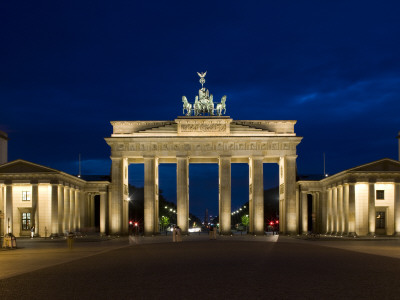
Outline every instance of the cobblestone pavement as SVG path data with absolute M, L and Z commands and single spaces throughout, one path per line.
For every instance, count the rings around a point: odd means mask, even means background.
M 59 240 L 45 247 L 45 243 L 26 241 L 23 249 L 0 251 L 0 273 L 11 266 L 5 262 L 11 260 L 22 262 L 19 274 L 0 280 L 0 299 L 44 299 L 220 299 L 334 299 L 338 298 L 391 299 L 400 298 L 400 259 L 387 256 L 375 255 L 339 249 L 328 244 L 335 241 L 311 241 L 282 237 L 224 237 L 213 241 L 204 236 L 185 237 L 182 243 L 172 243 L 170 237 L 138 238 L 129 245 L 127 238 L 122 238 L 95 242 L 77 241 L 72 251 L 65 249 L 66 245 Z M 382 241 L 381 248 L 391 248 L 391 253 L 400 252 L 398 240 Z M 23 273 L 23 262 L 29 262 L 32 258 L 36 260 L 53 262 L 41 267 L 37 265 L 32 268 L 28 265 Z M 351 241 L 336 242 L 342 246 L 351 245 Z M 376 241 L 358 241 L 361 249 L 363 243 L 376 243 Z M 374 247 L 375 254 L 379 254 L 379 245 Z

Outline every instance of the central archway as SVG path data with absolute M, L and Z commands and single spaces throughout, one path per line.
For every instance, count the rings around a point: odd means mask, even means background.
M 158 217 L 159 163 L 176 163 L 177 189 L 177 222 L 184 233 L 188 231 L 189 205 L 189 163 L 217 163 L 219 178 L 219 201 L 220 233 L 230 235 L 231 227 L 231 163 L 247 163 L 249 168 L 249 204 L 250 232 L 256 234 L 264 234 L 263 199 L 264 186 L 263 179 L 263 163 L 279 163 L 279 212 L 281 223 L 280 232 L 292 234 L 298 233 L 298 204 L 296 200 L 296 148 L 302 138 L 295 135 L 294 128 L 296 121 L 234 121 L 228 117 L 179 117 L 173 121 L 124 121 L 110 122 L 113 126 L 113 135 L 105 139 L 111 148 L 112 170 L 112 182 L 110 212 L 110 233 L 128 233 L 128 206 L 124 200 L 128 195 L 128 164 L 133 163 L 144 163 L 144 184 L 145 212 L 144 229 L 146 236 L 158 233 Z

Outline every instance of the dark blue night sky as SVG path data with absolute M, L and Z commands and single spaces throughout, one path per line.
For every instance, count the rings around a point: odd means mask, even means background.
M 111 134 L 110 120 L 172 120 L 182 113 L 181 97 L 185 94 L 192 103 L 199 87 L 197 71 L 208 71 L 205 85 L 218 101 L 223 95 L 227 94 L 227 114 L 234 119 L 298 119 L 295 130 L 303 139 L 298 148 L 298 171 L 302 174 L 323 173 L 323 153 L 326 152 L 326 167 L 329 174 L 385 157 L 397 159 L 397 134 L 399 130 L 400 86 L 400 1 L 331 1 L 3 1 L 0 5 L 0 129 L 9 133 L 9 160 L 21 158 L 74 174 L 78 172 L 78 154 L 82 154 L 82 172 L 86 174 L 108 174 L 110 169 L 110 150 L 103 138 Z M 217 166 L 190 165 L 191 210 L 201 216 L 206 206 L 215 214 L 217 205 Z M 233 208 L 247 200 L 247 170 L 245 166 L 233 166 L 232 179 L 241 191 L 234 191 Z M 160 184 L 169 201 L 174 201 L 175 165 L 162 166 Z M 273 166 L 265 166 L 266 187 L 275 186 L 278 169 Z M 143 180 L 142 166 L 131 166 L 131 182 L 138 184 Z

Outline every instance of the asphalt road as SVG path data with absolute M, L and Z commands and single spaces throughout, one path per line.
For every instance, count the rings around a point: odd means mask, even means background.
M 112 250 L 12 277 L 0 280 L 0 299 L 188 299 L 370 299 L 395 299 L 400 297 L 400 259 L 362 253 L 322 246 L 315 243 L 286 238 L 281 238 L 276 242 L 241 240 L 196 240 L 179 243 L 166 242 L 137 244 Z

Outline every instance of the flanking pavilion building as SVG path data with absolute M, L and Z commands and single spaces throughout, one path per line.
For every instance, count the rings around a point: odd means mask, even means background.
M 107 177 L 97 178 L 93 181 L 88 181 L 72 175 L 20 159 L 0 165 L 0 235 L 7 233 L 12 233 L 16 236 L 29 236 L 32 225 L 36 236 L 61 236 L 70 231 L 76 232 L 93 229 L 95 225 L 95 197 L 98 196 L 100 201 L 100 233 L 106 234 L 108 225 L 107 211 L 109 187 L 110 183 Z
M 320 180 L 298 180 L 297 185 L 297 191 L 299 207 L 299 222 L 300 233 L 305 234 L 309 231 L 340 236 L 351 236 L 400 235 L 400 162 L 386 158 L 343 171 Z

